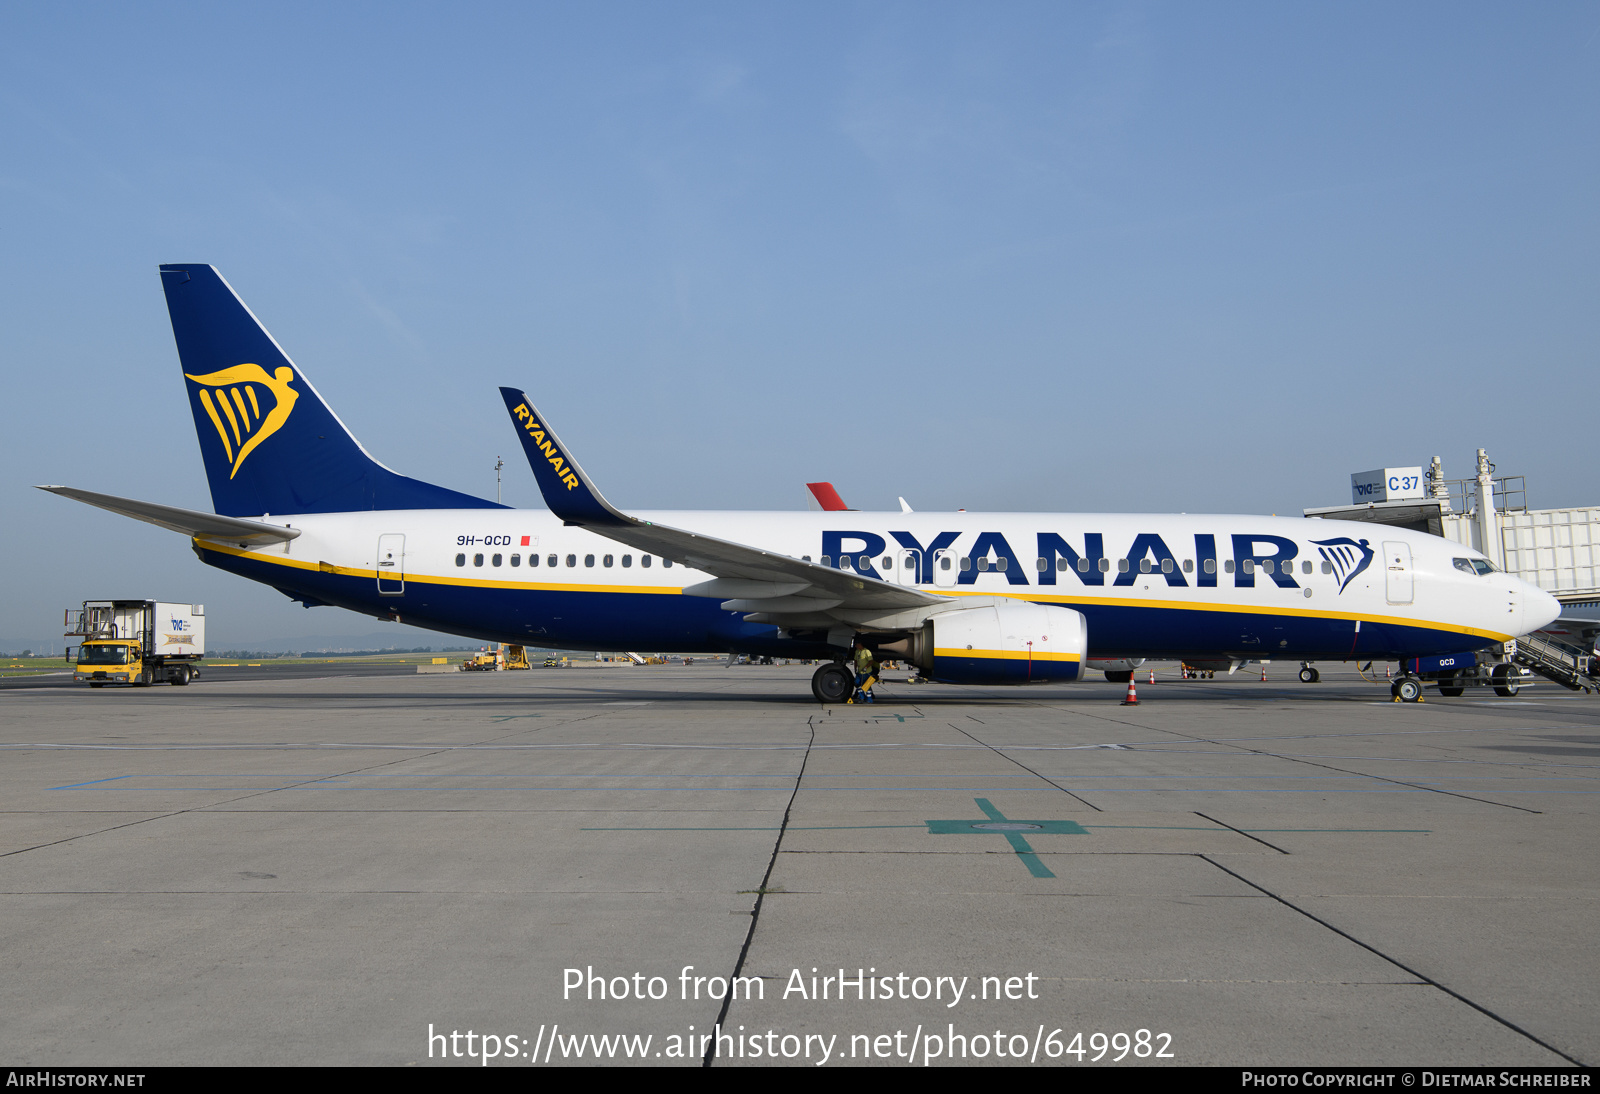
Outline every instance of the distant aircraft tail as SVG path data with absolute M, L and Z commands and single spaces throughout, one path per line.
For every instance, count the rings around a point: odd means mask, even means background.
M 216 513 L 231 516 L 407 509 L 503 508 L 499 504 L 399 475 L 377 462 L 367 453 L 217 271 L 205 264 L 169 264 L 159 267 Z

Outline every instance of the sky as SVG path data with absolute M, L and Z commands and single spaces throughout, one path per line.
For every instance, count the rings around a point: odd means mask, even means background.
M 0 652 L 59 640 L 58 612 L 85 599 L 128 596 L 207 603 L 212 646 L 368 633 L 383 625 L 333 608 L 310 609 L 198 562 L 182 537 L 31 489 L 49 482 L 205 510 L 211 507 L 156 268 L 163 261 L 215 264 L 371 453 L 401 473 L 492 499 L 499 456 L 508 504 L 542 507 L 495 388 L 526 388 L 610 499 L 625 508 L 799 509 L 805 481 L 831 480 L 853 507 L 1024 511 L 1292 513 L 1348 500 L 1351 472 L 1443 460 L 1447 477 L 1469 477 L 1476 447 L 1526 482 L 1533 507 L 1600 505 L 1591 465 L 1600 302 L 1600 9 L 1594 3 L 1054 3 L 0 4 Z M 393 626 L 396 645 L 444 639 Z

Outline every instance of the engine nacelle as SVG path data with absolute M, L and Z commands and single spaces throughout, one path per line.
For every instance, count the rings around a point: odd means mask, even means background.
M 1087 624 L 1084 615 L 1069 608 L 1001 599 L 994 603 L 939 612 L 927 621 L 931 632 L 931 659 L 925 656 L 923 668 L 933 680 L 949 683 L 974 684 L 1022 684 L 1033 682 L 1078 680 L 1087 648 Z

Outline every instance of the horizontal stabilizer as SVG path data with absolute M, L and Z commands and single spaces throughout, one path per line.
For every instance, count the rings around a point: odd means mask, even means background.
M 43 485 L 36 488 L 196 538 L 253 545 L 290 541 L 302 533 L 297 529 L 113 496 L 57 485 Z

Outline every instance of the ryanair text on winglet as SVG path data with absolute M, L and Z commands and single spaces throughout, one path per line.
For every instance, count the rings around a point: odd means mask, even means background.
M 518 405 L 512 413 L 523 422 L 523 427 L 546 456 L 558 475 L 570 491 L 579 485 L 579 481 L 553 443 L 546 439 L 546 432 L 535 419 L 527 405 L 523 403 Z

